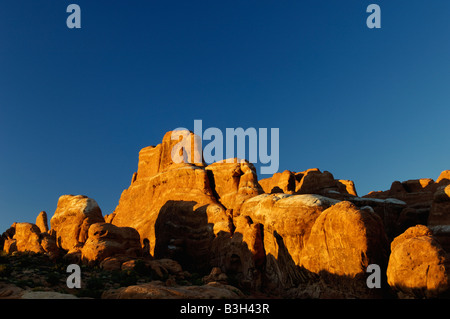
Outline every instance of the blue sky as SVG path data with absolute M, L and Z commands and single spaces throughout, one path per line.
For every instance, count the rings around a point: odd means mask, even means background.
M 193 129 L 194 119 L 203 119 L 203 127 L 280 128 L 280 170 L 300 171 L 314 167 L 332 172 L 336 178 L 354 180 L 359 194 L 388 189 L 392 181 L 427 177 L 436 179 L 442 170 L 450 169 L 448 139 L 450 88 L 450 2 L 446 0 L 413 1 L 245 1 L 170 1 L 0 0 L 0 233 L 15 221 L 33 222 L 42 209 L 53 215 L 59 196 L 66 194 L 84 194 L 96 199 L 105 214 L 111 213 L 117 204 L 122 190 L 128 187 L 133 173 L 137 168 L 138 153 L 141 148 L 159 143 L 165 132 L 181 126 Z M 66 8 L 71 2 L 81 6 L 82 29 L 68 29 Z M 382 29 L 368 29 L 366 8 L 372 2 L 381 6 Z

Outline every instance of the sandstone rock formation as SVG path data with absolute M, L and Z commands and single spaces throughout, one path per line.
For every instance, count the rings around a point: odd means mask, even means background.
M 440 209 L 439 207 L 441 202 L 445 202 L 445 198 L 441 197 L 443 188 L 450 183 L 450 171 L 443 171 L 435 182 L 432 178 L 426 178 L 409 180 L 402 182 L 397 181 L 393 182 L 390 189 L 386 191 L 382 191 L 372 192 L 362 197 L 366 198 L 381 199 L 385 200 L 391 198 L 397 199 L 405 203 L 405 205 L 399 214 L 394 213 L 388 214 L 391 216 L 387 224 L 388 234 L 393 235 L 392 238 L 397 236 L 410 227 L 420 224 L 428 224 L 431 218 L 431 226 L 437 226 L 438 222 L 434 225 L 432 220 L 437 217 L 433 217 Z M 394 228 L 392 223 L 396 219 Z M 432 213 L 432 206 L 434 206 L 434 210 Z
M 265 275 L 270 283 L 287 287 L 294 286 L 304 279 L 299 268 L 301 253 L 309 237 L 312 228 L 316 220 L 323 211 L 339 201 L 317 195 L 262 194 L 246 201 L 241 207 L 240 216 L 247 218 L 252 225 L 259 225 L 255 230 L 261 229 L 263 233 L 250 236 L 244 236 L 249 233 L 244 231 L 243 241 L 251 247 L 252 238 L 261 237 L 264 246 L 255 251 L 255 255 L 265 254 Z M 237 254 L 240 264 L 244 265 L 245 255 Z M 249 270 L 244 268 L 240 270 L 245 274 Z M 233 237 L 239 232 L 237 228 Z
M 285 171 L 259 181 L 254 166 L 245 160 L 231 159 L 207 165 L 202 161 L 199 138 L 189 131 L 166 132 L 160 145 L 143 148 L 140 152 L 137 172 L 132 175 L 131 184 L 122 194 L 115 211 L 104 217 L 96 201 L 85 196 L 64 195 L 59 198 L 57 208 L 48 226 L 46 212 L 40 212 L 35 223 L 15 223 L 1 236 L 0 247 L 13 257 L 29 252 L 48 255 L 51 260 L 99 266 L 97 270 L 131 274 L 145 273 L 145 280 L 120 289 L 107 289 L 103 298 L 243 298 L 241 291 L 264 292 L 269 296 L 320 297 L 379 297 L 390 293 L 388 283 L 400 296 L 427 297 L 440 297 L 449 291 L 447 252 L 450 252 L 450 171 L 444 171 L 436 181 L 428 178 L 394 182 L 389 190 L 358 197 L 353 181 L 335 179 L 331 172 L 312 169 L 301 172 Z M 383 290 L 369 289 L 366 284 L 368 264 L 381 266 Z M 15 290 L 5 285 L 5 296 Z M 4 268 L 5 273 L 12 270 Z
M 41 211 L 37 217 L 36 220 L 36 225 L 40 230 L 41 233 L 44 233 L 49 231 L 47 219 L 47 214 L 45 211 Z
M 59 257 L 61 252 L 57 246 L 55 236 L 50 234 L 47 232 L 41 232 L 41 229 L 36 224 L 28 223 L 14 223 L 7 231 L 3 233 L 2 237 L 4 240 L 3 250 L 7 253 L 12 253 L 16 251 L 23 252 L 44 253 L 50 256 L 51 260 Z M 44 221 L 42 212 L 38 216 L 37 220 L 42 222 L 41 226 L 44 225 Z
M 362 279 L 365 286 L 365 276 L 368 265 L 375 264 L 385 268 L 388 254 L 388 245 L 381 218 L 369 208 L 365 209 L 360 209 L 350 202 L 344 201 L 334 205 L 323 212 L 317 219 L 312 228 L 306 245 L 301 254 L 301 265 L 311 272 L 319 274 L 323 273 L 350 278 L 355 280 Z
M 209 251 L 213 239 L 220 232 L 230 233 L 232 229 L 231 221 L 224 208 L 213 195 L 208 176 L 203 164 L 173 163 L 170 152 L 177 142 L 171 139 L 171 131 L 164 136 L 162 143 L 155 147 L 148 147 L 141 150 L 139 156 L 138 172 L 129 188 L 122 193 L 119 203 L 110 220 L 114 225 L 133 227 L 139 232 L 142 242 L 148 240 L 151 254 L 158 258 L 167 257 L 172 257 L 186 265 L 201 268 L 208 265 Z M 193 134 L 185 134 L 183 138 L 194 138 Z
M 116 255 L 125 255 L 131 257 L 137 257 L 141 255 L 142 251 L 140 243 L 139 233 L 135 229 L 128 227 L 120 227 L 107 223 L 95 223 L 90 226 L 87 239 L 81 251 L 81 257 L 83 262 L 88 263 L 98 263 L 109 257 Z
M 260 180 L 259 182 L 265 193 L 305 194 L 319 194 L 327 196 L 331 194 L 338 194 L 357 196 L 356 190 L 353 182 L 348 180 L 336 180 L 330 172 L 326 171 L 322 172 L 317 168 L 313 168 L 305 171 L 296 173 L 287 170 L 281 173 L 275 173 L 272 177 Z
M 79 195 L 75 196 L 71 195 L 64 195 L 59 198 L 56 210 L 50 222 L 51 224 L 51 228 L 56 234 L 57 246 L 63 249 L 69 251 L 77 247 L 81 248 L 88 236 L 88 231 L 91 224 L 104 222 L 102 213 L 96 201 L 86 196 Z
M 211 186 L 214 194 L 223 206 L 228 209 L 237 212 L 245 200 L 263 193 L 262 189 L 258 182 L 256 171 L 254 165 L 244 160 L 230 159 L 208 165 L 206 168 Z
M 438 186 L 449 185 L 450 183 L 450 170 L 444 170 L 446 171 L 442 171 L 440 175 L 436 181 L 436 184 L 440 185 Z
M 43 253 L 44 251 L 40 243 L 39 237 L 40 233 L 40 229 L 34 224 L 28 223 L 16 223 L 15 228 L 15 233 L 14 238 L 16 242 L 17 251 L 26 252 L 24 251 L 39 253 Z
M 214 240 L 211 250 L 211 265 L 220 269 L 224 274 L 227 273 L 236 282 L 241 286 L 250 289 L 259 289 L 262 284 L 262 272 L 266 261 L 266 257 L 263 240 L 263 225 L 259 223 L 254 223 L 249 216 L 238 216 L 234 218 L 235 231 L 232 236 L 220 236 Z
M 298 175 L 297 173 L 289 171 L 290 170 L 286 170 L 280 173 L 276 173 L 271 177 L 259 180 L 259 183 L 263 189 L 264 192 L 269 194 L 274 193 L 279 193 L 292 194 L 295 192 L 296 186 L 301 179 L 302 175 Z
M 437 241 L 433 236 L 431 230 L 422 224 L 408 229 L 391 243 L 391 252 L 387 272 L 387 277 L 389 285 L 399 291 L 415 297 L 436 297 L 449 289 L 450 282 L 448 274 L 450 265 L 445 252 Z
M 17 251 L 17 249 L 16 240 L 14 239 L 8 238 L 4 240 L 4 244 L 3 251 L 8 254 L 10 254 Z
M 432 179 L 418 179 L 416 180 L 409 180 L 402 182 L 396 181 L 392 183 L 391 187 L 388 191 L 378 192 L 372 192 L 365 196 L 365 198 L 376 198 L 380 199 L 395 198 L 406 203 L 408 208 L 412 208 L 423 215 L 428 215 L 433 198 L 433 194 L 436 189 L 436 185 Z

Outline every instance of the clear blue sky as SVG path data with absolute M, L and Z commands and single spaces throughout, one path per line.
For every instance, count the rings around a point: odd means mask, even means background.
M 66 194 L 84 194 L 96 199 L 105 214 L 111 213 L 117 204 L 122 190 L 128 187 L 133 173 L 137 168 L 138 152 L 144 146 L 159 144 L 165 132 L 181 126 L 193 129 L 193 119 L 202 119 L 204 127 L 280 128 L 280 170 L 300 171 L 314 167 L 332 172 L 336 178 L 354 180 L 359 194 L 388 189 L 392 181 L 428 177 L 436 179 L 441 171 L 450 168 L 449 126 L 450 114 L 450 0 L 373 1 L 294 1 L 238 0 L 172 1 L 0 0 L 0 233 L 15 221 L 33 222 L 42 209 L 53 215 L 59 196 Z M 366 8 L 372 2 L 381 6 L 382 29 L 373 30 L 366 27 Z M 68 30 L 66 8 L 71 2 L 81 6 L 82 29 Z

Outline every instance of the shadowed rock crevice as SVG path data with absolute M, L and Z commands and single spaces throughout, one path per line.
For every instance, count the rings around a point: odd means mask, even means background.
M 215 237 L 213 230 L 213 224 L 208 222 L 207 205 L 197 207 L 197 202 L 191 201 L 176 201 L 170 200 L 161 207 L 155 223 L 155 247 L 154 254 L 155 258 L 170 258 L 176 260 L 182 265 L 184 269 L 205 272 L 209 271 L 209 258 L 212 242 Z

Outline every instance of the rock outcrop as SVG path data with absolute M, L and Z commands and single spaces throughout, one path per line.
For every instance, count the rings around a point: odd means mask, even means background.
M 348 282 L 352 282 L 352 287 L 356 287 L 361 290 L 367 290 L 366 281 L 366 270 L 370 264 L 376 264 L 385 270 L 388 256 L 388 243 L 381 218 L 369 207 L 360 209 L 350 202 L 344 201 L 334 205 L 323 212 L 317 219 L 312 228 L 306 245 L 301 254 L 301 265 L 311 272 L 319 274 L 323 277 L 332 279 L 337 277 L 346 278 Z
M 7 253 L 20 252 L 45 253 L 52 259 L 59 257 L 61 252 L 57 246 L 55 236 L 46 232 L 42 232 L 40 228 L 36 224 L 28 223 L 15 223 L 1 236 L 4 240 L 3 250 Z M 41 221 L 41 227 L 46 222 L 42 213 L 38 215 L 37 221 Z
M 214 194 L 223 206 L 227 209 L 237 212 L 245 200 L 263 193 L 264 192 L 258 182 L 255 167 L 250 163 L 244 160 L 230 159 L 208 165 L 206 168 L 211 186 Z
M 403 213 L 405 213 L 405 209 L 408 207 L 406 203 L 398 199 L 394 198 L 388 198 L 384 199 L 360 197 L 351 197 L 346 200 L 353 203 L 356 206 L 360 208 L 371 207 L 376 214 L 380 217 L 383 222 L 385 231 L 387 236 L 390 241 L 401 232 L 403 225 L 399 226 L 399 222 Z M 415 226 L 418 223 L 414 223 Z
M 262 285 L 262 280 L 263 270 L 265 266 L 266 256 L 263 239 L 263 225 L 259 223 L 254 223 L 250 217 L 246 216 L 238 216 L 234 218 L 235 231 L 232 236 L 220 236 L 214 240 L 211 250 L 211 265 L 219 269 L 230 277 L 242 287 L 249 289 L 259 289 Z
M 50 221 L 52 231 L 56 232 L 56 239 L 58 247 L 68 251 L 72 250 L 76 248 L 81 248 L 88 237 L 88 231 L 91 224 L 104 222 L 101 210 L 95 200 L 81 195 L 74 196 L 72 195 L 64 195 L 59 198 L 56 210 Z
M 49 231 L 47 219 L 47 214 L 45 211 L 41 211 L 37 217 L 36 220 L 36 225 L 40 230 L 41 233 L 44 233 Z
M 29 251 L 27 252 L 43 253 L 44 251 L 41 245 L 40 246 L 40 241 L 39 236 L 41 232 L 39 228 L 35 224 L 27 223 L 16 223 L 15 228 L 15 233 L 14 238 L 16 243 L 17 251 L 24 252 Z
M 184 266 L 206 268 L 209 264 L 209 251 L 214 237 L 220 232 L 230 233 L 232 229 L 231 220 L 225 209 L 214 196 L 210 184 L 207 172 L 203 163 L 173 163 L 171 156 L 171 149 L 179 142 L 171 139 L 172 132 L 168 132 L 164 137 L 162 143 L 155 147 L 148 147 L 141 150 L 139 154 L 138 171 L 129 188 L 122 193 L 119 203 L 110 220 L 114 225 L 132 227 L 140 233 L 141 242 L 148 241 L 151 254 L 158 258 L 171 257 L 181 262 Z M 182 138 L 194 138 L 194 134 L 186 134 Z
M 115 211 L 104 217 L 97 201 L 85 196 L 64 195 L 60 197 L 49 228 L 45 211 L 38 214 L 35 224 L 17 222 L 1 235 L 0 246 L 13 260 L 0 267 L 0 282 L 9 275 L 22 276 L 16 266 L 26 264 L 28 256 L 39 256 L 50 262 L 83 263 L 89 268 L 104 272 L 102 276 L 110 278 L 108 286 L 102 288 L 104 298 L 244 298 L 242 291 L 273 296 L 304 298 L 366 298 L 390 296 L 393 290 L 401 297 L 429 298 L 448 296 L 450 281 L 448 276 L 449 266 L 447 254 L 450 250 L 450 171 L 444 171 L 436 181 L 430 178 L 394 182 L 389 190 L 358 197 L 353 181 L 336 179 L 330 172 L 311 169 L 301 172 L 285 171 L 259 181 L 254 165 L 244 160 L 230 159 L 208 165 L 203 162 L 198 136 L 186 130 L 165 133 L 160 145 L 143 148 L 140 152 L 137 172 L 133 173 L 130 186 L 122 194 Z M 373 263 L 381 268 L 382 289 L 371 289 L 367 286 L 368 268 Z M 48 294 L 30 293 L 30 287 L 16 291 L 9 280 L 0 294 L 10 297 L 18 295 L 43 296 Z M 29 282 L 38 273 L 33 265 L 19 282 Z M 53 277 L 49 264 L 40 284 Z M 65 287 L 58 278 L 53 278 L 55 288 Z
M 277 286 L 292 287 L 305 280 L 299 268 L 302 251 L 308 240 L 312 228 L 316 220 L 323 211 L 339 201 L 318 195 L 261 194 L 246 201 L 241 207 L 240 216 L 245 218 L 253 225 L 255 233 L 258 229 L 262 233 L 251 236 L 245 236 L 248 232 L 243 232 L 243 242 L 250 246 L 247 242 L 252 242 L 254 237 L 262 238 L 263 247 L 255 251 L 254 255 L 265 254 L 264 270 L 269 285 Z M 240 264 L 244 265 L 244 255 L 236 254 Z M 248 273 L 248 269 L 242 268 L 240 272 Z M 241 233 L 236 229 L 234 236 Z
M 87 239 L 81 251 L 81 257 L 83 262 L 93 264 L 103 261 L 105 258 L 117 255 L 124 255 L 130 257 L 137 257 L 142 255 L 142 251 L 139 234 L 136 230 L 130 227 L 118 227 L 109 223 L 95 223 L 90 226 Z
M 449 290 L 450 285 L 449 276 L 449 261 L 446 253 L 434 237 L 430 229 L 422 225 L 418 225 L 408 229 L 391 243 L 391 252 L 387 272 L 387 278 L 389 285 L 398 291 L 413 297 L 423 298 L 424 297 L 436 297 Z
M 353 181 L 345 180 L 336 180 L 331 173 L 327 171 L 321 172 L 318 168 L 314 168 L 301 172 L 292 172 L 287 170 L 281 173 L 275 173 L 272 177 L 260 180 L 259 182 L 265 193 L 305 194 L 318 194 L 326 196 L 346 195 L 357 196 L 356 190 Z
M 446 222 L 442 224 L 437 220 L 438 216 L 443 216 L 442 212 L 446 210 L 444 202 L 446 201 L 443 189 L 450 184 L 450 171 L 443 171 L 435 182 L 432 178 L 426 178 L 403 181 L 394 181 L 388 191 L 382 191 L 372 192 L 362 197 L 365 198 L 380 199 L 385 200 L 392 199 L 396 199 L 406 203 L 400 213 L 395 212 L 391 213 L 388 221 L 384 220 L 388 229 L 387 232 L 391 239 L 399 235 L 409 228 L 418 224 L 425 224 L 434 227 L 439 225 L 447 225 Z M 446 229 L 442 228 L 440 230 L 436 229 L 436 234 L 440 231 L 441 233 Z
M 436 185 L 437 184 L 440 186 L 449 185 L 450 183 L 450 170 L 444 170 L 446 171 L 442 171 L 440 175 L 436 181 Z

